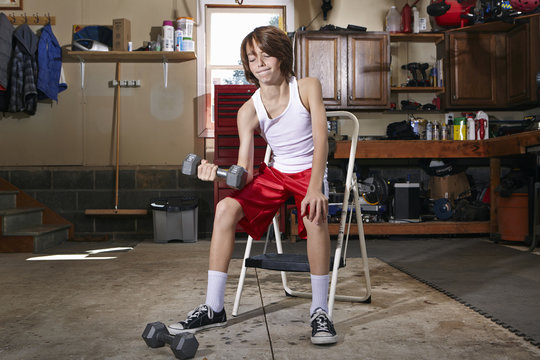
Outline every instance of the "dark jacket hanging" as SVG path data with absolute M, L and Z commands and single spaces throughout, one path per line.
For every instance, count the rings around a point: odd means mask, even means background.
M 36 53 L 38 45 L 38 38 L 33 32 L 27 24 L 22 24 L 14 31 L 13 40 L 15 44 L 13 52 L 11 74 L 10 92 L 9 112 L 16 112 L 23 111 L 31 115 L 35 114 L 37 106 L 37 99 L 38 95 L 37 88 L 37 70 Z
M 8 93 L 10 68 L 12 52 L 12 42 L 14 27 L 4 13 L 0 13 L 0 111 L 7 111 L 9 99 Z

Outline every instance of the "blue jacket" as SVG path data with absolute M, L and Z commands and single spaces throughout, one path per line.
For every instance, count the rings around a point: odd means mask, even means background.
M 39 99 L 52 99 L 58 102 L 58 93 L 66 89 L 67 85 L 65 83 L 59 84 L 62 65 L 62 59 L 61 48 L 54 34 L 50 25 L 45 25 L 42 30 L 38 45 L 37 55 L 38 73 L 37 86 Z

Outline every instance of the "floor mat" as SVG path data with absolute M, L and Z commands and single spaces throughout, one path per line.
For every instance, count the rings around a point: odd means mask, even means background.
M 442 239 L 431 239 L 382 240 L 370 241 L 368 247 L 369 257 L 376 257 L 396 268 L 444 293 L 511 331 L 540 347 L 540 256 L 496 244 L 485 239 L 456 239 L 452 238 Z

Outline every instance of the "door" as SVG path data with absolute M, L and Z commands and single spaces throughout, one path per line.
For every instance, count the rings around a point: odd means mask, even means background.
M 531 76 L 530 72 L 531 68 L 529 61 L 531 56 L 529 42 L 529 24 L 523 24 L 507 33 L 506 39 L 507 53 L 507 104 L 512 105 L 531 101 L 531 90 L 529 86 L 529 81 Z
M 347 106 L 370 108 L 376 108 L 389 107 L 390 79 L 390 60 L 389 37 L 386 33 L 366 33 L 368 34 L 348 35 L 348 67 Z
M 500 97 L 500 90 L 504 91 L 504 81 L 500 81 L 504 70 L 504 65 L 501 70 L 497 58 L 501 51 L 504 55 L 504 43 L 500 44 L 496 34 L 490 33 L 464 33 L 450 33 L 449 38 L 449 69 L 450 79 L 449 105 L 454 106 L 481 106 L 494 107 L 502 105 L 500 101 L 504 102 L 506 96 Z
M 343 78 L 342 69 L 346 69 L 346 44 L 342 35 L 331 33 L 305 33 L 299 35 L 299 41 L 296 52 L 297 64 L 297 78 L 312 77 L 318 78 L 321 82 L 322 88 L 323 101 L 327 108 L 338 108 L 342 106 L 342 85 Z

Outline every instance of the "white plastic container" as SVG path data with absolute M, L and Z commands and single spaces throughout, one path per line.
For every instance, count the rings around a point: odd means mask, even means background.
M 174 37 L 175 51 L 182 51 L 183 33 L 181 29 L 177 29 L 174 33 L 175 34 Z
M 392 6 L 388 12 L 386 16 L 386 31 L 392 33 L 397 33 L 401 31 L 401 16 L 398 10 L 397 10 L 396 6 Z
M 413 6 L 412 8 L 413 20 L 413 33 L 419 33 L 420 31 L 420 21 L 419 12 L 416 6 Z
M 476 136 L 475 121 L 473 117 L 472 116 L 468 116 L 467 119 L 467 140 L 477 140 Z
M 163 21 L 162 34 L 162 51 L 174 51 L 174 32 L 175 32 L 172 21 L 168 20 L 164 20 L 166 21 Z
M 189 17 L 181 17 L 177 18 L 177 29 L 181 30 L 183 34 L 183 40 L 192 40 L 193 38 L 193 30 L 194 22 L 193 18 Z
M 194 51 L 195 49 L 195 44 L 193 40 L 183 40 L 181 44 L 181 51 Z

